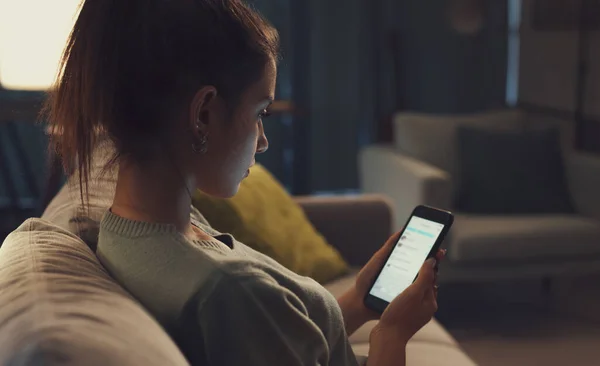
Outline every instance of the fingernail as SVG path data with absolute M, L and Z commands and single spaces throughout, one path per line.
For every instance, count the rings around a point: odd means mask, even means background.
M 446 253 L 447 255 L 447 249 L 443 249 L 444 256 Z
M 431 258 L 426 261 L 433 267 L 437 266 L 436 265 L 436 261 L 437 262 L 435 258 Z

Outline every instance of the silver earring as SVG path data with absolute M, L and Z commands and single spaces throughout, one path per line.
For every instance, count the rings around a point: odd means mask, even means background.
M 201 136 L 199 140 L 192 143 L 192 149 L 195 153 L 199 154 L 203 154 L 206 153 L 207 149 L 207 136 L 204 134 L 200 132 L 201 126 L 201 122 L 199 117 L 198 119 L 195 126 Z
M 202 135 L 199 140 L 192 143 L 192 149 L 195 153 L 200 154 L 205 154 L 207 151 L 207 139 L 206 135 Z

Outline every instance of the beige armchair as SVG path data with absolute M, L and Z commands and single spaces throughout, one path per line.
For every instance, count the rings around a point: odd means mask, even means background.
M 567 123 L 516 110 L 504 110 L 474 115 L 438 116 L 409 113 L 398 114 L 395 119 L 395 145 L 375 145 L 367 147 L 360 152 L 359 163 L 361 186 L 364 192 L 386 194 L 392 201 L 395 209 L 394 230 L 400 230 L 415 205 L 425 204 L 452 210 L 454 194 L 460 185 L 454 178 L 457 171 L 456 133 L 457 126 L 466 125 L 499 130 L 512 130 L 522 128 L 537 128 L 555 123 L 563 130 L 565 172 L 576 214 L 515 215 L 472 215 L 456 212 L 455 224 L 445 244 L 448 249 L 448 261 L 441 269 L 441 281 L 487 281 L 493 279 L 522 277 L 545 278 L 566 274 L 600 273 L 600 158 L 575 152 L 569 149 L 570 133 Z

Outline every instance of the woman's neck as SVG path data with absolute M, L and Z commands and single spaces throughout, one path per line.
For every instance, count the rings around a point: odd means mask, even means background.
M 186 233 L 190 227 L 191 187 L 196 186 L 191 182 L 187 182 L 184 176 L 171 164 L 158 162 L 142 165 L 125 162 L 120 162 L 118 177 L 115 195 L 111 211 L 115 214 L 128 219 L 147 222 L 173 224 L 181 233 Z

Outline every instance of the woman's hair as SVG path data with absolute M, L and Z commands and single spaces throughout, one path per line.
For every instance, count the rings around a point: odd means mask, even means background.
M 233 109 L 242 92 L 261 78 L 266 62 L 278 60 L 279 42 L 277 31 L 257 12 L 241 0 L 85 0 L 66 46 L 56 86 L 50 93 L 43 114 L 51 126 L 51 145 L 61 157 L 66 173 L 70 175 L 78 172 L 83 197 L 90 171 L 92 155 L 100 131 L 111 139 L 115 146 L 113 162 L 123 156 L 144 160 L 156 153 L 162 141 L 156 141 L 169 133 L 174 115 L 190 102 L 195 92 L 205 85 L 213 85 Z

